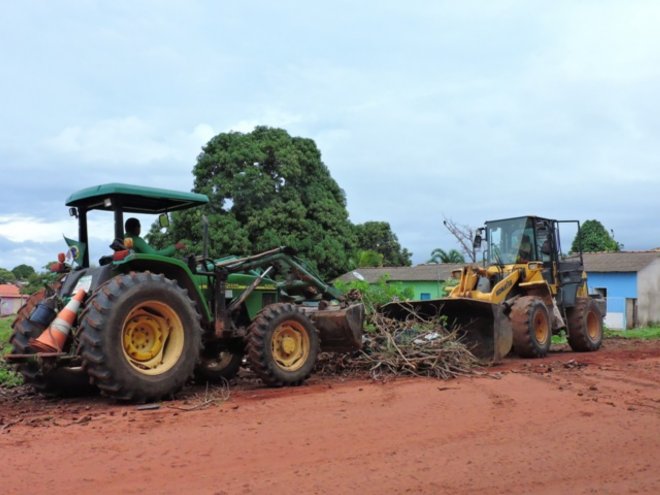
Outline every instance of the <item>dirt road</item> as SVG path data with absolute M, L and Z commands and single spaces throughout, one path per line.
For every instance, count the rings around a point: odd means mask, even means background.
M 481 376 L 444 381 L 425 379 L 398 379 L 384 383 L 358 379 L 314 378 L 307 385 L 294 389 L 261 389 L 247 382 L 232 387 L 230 400 L 209 404 L 203 388 L 188 390 L 185 399 L 160 404 L 159 410 L 140 410 L 135 406 L 117 405 L 100 398 L 52 401 L 32 396 L 0 397 L 1 494 L 127 494 L 148 492 L 162 494 L 359 493 L 500 494 L 660 493 L 660 342 L 607 340 L 605 348 L 596 353 L 553 352 L 543 360 L 510 359 Z

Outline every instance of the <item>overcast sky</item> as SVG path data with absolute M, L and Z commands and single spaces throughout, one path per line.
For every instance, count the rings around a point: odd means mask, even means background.
M 345 190 L 351 220 L 356 223 L 372 220 L 388 221 L 415 263 L 425 262 L 434 248 L 450 249 L 459 247 L 441 223 L 444 216 L 475 227 L 490 219 L 531 214 L 562 219 L 599 219 L 629 251 L 660 247 L 660 1 L 343 1 L 321 2 L 297 1 L 34 1 L 4 2 L 0 19 L 0 266 L 10 269 L 23 262 L 39 268 L 65 249 L 61 234 L 76 237 L 76 225 L 63 203 L 74 190 L 106 182 L 125 182 L 187 190 L 193 187 L 192 169 L 202 145 L 215 134 L 232 130 L 250 132 L 256 124 L 282 127 L 291 134 L 314 139 L 334 179 Z M 98 218 L 96 243 L 109 243 L 113 236 L 108 218 Z

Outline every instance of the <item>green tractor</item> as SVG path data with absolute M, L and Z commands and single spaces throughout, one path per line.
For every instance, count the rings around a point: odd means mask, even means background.
M 171 397 L 194 375 L 201 380 L 216 381 L 233 377 L 245 361 L 267 386 L 299 385 L 311 374 L 319 352 L 350 352 L 361 347 L 364 306 L 347 300 L 338 290 L 324 282 L 285 246 L 251 256 L 208 259 L 208 231 L 204 229 L 204 254 L 182 260 L 172 257 L 134 252 L 123 231 L 125 213 L 158 214 L 161 227 L 168 225 L 167 213 L 203 205 L 209 201 L 206 195 L 113 183 L 88 188 L 72 194 L 67 201 L 71 215 L 78 218 L 79 240 L 70 242 L 69 255 L 77 261 L 76 269 L 66 263 L 63 253 L 51 269 L 59 274 L 57 281 L 30 297 L 13 322 L 12 353 L 5 357 L 16 365 L 26 381 L 42 393 L 76 394 L 91 387 L 119 400 L 145 402 Z M 114 241 L 110 247 L 115 251 L 100 258 L 97 266 L 90 266 L 88 244 L 88 213 L 96 209 L 114 213 Z

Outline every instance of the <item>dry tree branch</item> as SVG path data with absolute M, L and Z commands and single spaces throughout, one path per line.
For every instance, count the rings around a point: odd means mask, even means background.
M 478 366 L 478 361 L 461 342 L 456 331 L 448 331 L 440 318 L 423 318 L 410 308 L 410 314 L 402 321 L 391 319 L 379 313 L 374 313 L 368 317 L 363 349 L 352 355 L 324 355 L 320 357 L 316 372 L 335 375 L 368 373 L 373 378 L 388 375 L 427 376 L 446 379 L 461 375 L 473 374 Z

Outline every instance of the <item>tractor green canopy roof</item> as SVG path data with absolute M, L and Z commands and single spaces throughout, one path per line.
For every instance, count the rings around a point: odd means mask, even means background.
M 185 192 L 141 186 L 116 183 L 110 183 L 83 189 L 74 193 L 66 200 L 66 206 L 82 207 L 88 210 L 114 210 L 119 206 L 124 212 L 143 213 L 162 213 L 168 211 L 180 210 L 208 203 L 208 197 L 203 194 Z

